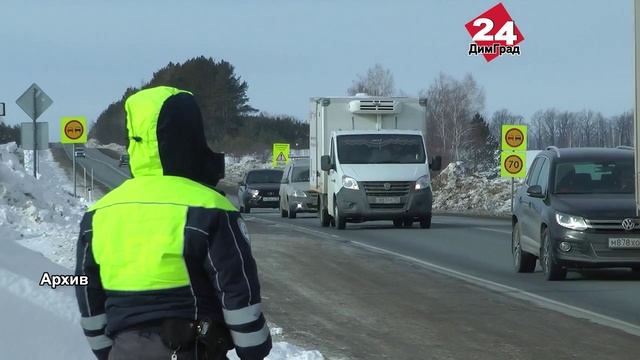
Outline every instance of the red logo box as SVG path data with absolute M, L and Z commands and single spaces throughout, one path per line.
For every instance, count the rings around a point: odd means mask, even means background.
M 520 55 L 520 47 L 517 45 L 525 39 L 519 29 L 502 3 L 498 4 L 472 20 L 465 24 L 466 29 L 472 37 L 472 42 L 469 49 L 469 55 L 477 55 L 482 54 L 488 63 L 503 54 Z

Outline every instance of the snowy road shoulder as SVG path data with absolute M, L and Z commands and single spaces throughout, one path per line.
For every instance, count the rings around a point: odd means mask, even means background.
M 93 358 L 79 324 L 79 316 L 73 286 L 61 286 L 54 288 L 39 285 L 45 272 L 63 276 L 71 273 L 75 265 L 75 245 L 81 217 L 89 203 L 73 197 L 70 181 L 48 151 L 41 152 L 39 164 L 39 179 L 35 179 L 21 165 L 21 152 L 14 143 L 0 145 L 0 306 L 3 310 L 0 334 L 1 358 L 24 359 L 89 359 Z M 267 360 L 320 360 L 325 358 L 317 351 L 304 349 L 283 340 L 283 330 L 271 323 L 274 342 L 273 349 Z M 238 359 L 232 351 L 229 358 Z

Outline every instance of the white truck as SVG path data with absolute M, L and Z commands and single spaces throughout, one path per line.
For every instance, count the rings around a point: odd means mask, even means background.
M 431 227 L 432 196 L 430 170 L 440 170 L 442 159 L 438 156 L 429 162 L 425 144 L 426 124 L 426 99 L 402 97 L 370 97 L 365 94 L 358 94 L 353 97 L 316 97 L 310 99 L 310 190 L 319 194 L 319 218 L 322 226 L 334 225 L 339 229 L 345 229 L 347 222 L 359 222 L 375 220 L 392 220 L 396 227 L 409 227 L 417 220 L 422 228 Z

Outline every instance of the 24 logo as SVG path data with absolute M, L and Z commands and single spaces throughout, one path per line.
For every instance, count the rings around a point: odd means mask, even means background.
M 483 55 L 488 63 L 499 56 L 506 54 L 513 55 L 520 55 L 520 48 L 518 44 L 525 39 L 502 3 L 499 3 L 474 19 L 465 24 L 466 29 L 472 37 L 472 42 L 469 46 L 468 55 Z

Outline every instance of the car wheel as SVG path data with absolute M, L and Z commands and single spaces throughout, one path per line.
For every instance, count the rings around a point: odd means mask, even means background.
M 335 217 L 334 215 L 335 226 L 340 230 L 344 230 L 346 227 L 346 219 L 342 216 L 339 214 L 339 210 L 337 206 L 334 201 L 334 211 Z
M 420 219 L 420 227 L 424 229 L 427 228 L 425 229 L 431 228 L 432 215 L 429 215 L 428 216 Z
M 409 228 L 413 226 L 413 220 L 411 219 L 404 219 L 403 221 L 403 225 L 405 228 Z
M 519 273 L 530 273 L 534 272 L 536 264 L 536 257 L 533 255 L 522 250 L 521 243 L 521 236 L 520 227 L 519 223 L 515 223 L 512 230 L 512 247 L 513 263 L 515 271 Z
M 403 220 L 401 219 L 393 219 L 393 223 L 394 227 L 399 228 L 401 228 L 403 225 Z
M 551 241 L 549 235 L 548 229 L 545 228 L 542 234 L 542 257 L 541 262 L 546 281 L 553 281 L 562 280 L 566 278 L 567 271 L 566 268 L 557 263 L 554 258 L 554 254 L 552 250 L 552 246 Z
M 285 211 L 285 207 L 283 203 L 282 198 L 281 199 L 279 203 L 280 213 L 281 211 L 281 217 L 284 218 L 288 216 L 288 213 L 286 209 Z
M 292 219 L 296 218 L 296 209 L 291 206 L 289 206 L 288 215 L 289 218 Z M 289 201 L 286 202 L 289 203 Z
M 249 206 L 245 206 L 244 208 L 244 212 L 246 213 L 250 213 L 251 208 Z
M 328 227 L 330 224 L 330 217 L 328 213 L 328 211 L 325 205 L 322 200 L 321 201 L 322 196 L 320 196 L 319 203 L 319 216 L 322 228 L 323 227 Z

